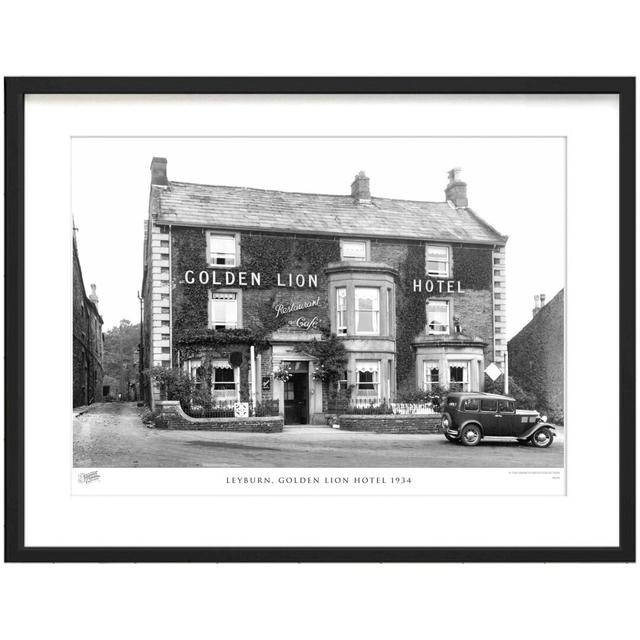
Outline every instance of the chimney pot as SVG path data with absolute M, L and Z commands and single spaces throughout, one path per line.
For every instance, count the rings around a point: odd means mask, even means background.
M 536 294 L 535 296 L 534 294 L 534 307 L 532 311 L 532 315 L 535 316 L 538 312 L 540 309 L 540 295 Z
M 166 187 L 168 186 L 167 171 L 166 169 L 167 165 L 167 159 L 160 157 L 153 157 L 151 164 L 151 185 Z
M 96 291 L 96 287 L 95 283 L 90 285 L 91 289 L 91 294 L 88 296 L 90 301 L 92 301 L 97 307 L 99 300 Z
M 364 171 L 360 171 L 356 176 L 351 186 L 351 194 L 353 198 L 357 203 L 364 202 L 370 202 L 371 198 L 369 184 L 369 180 Z
M 540 307 L 542 307 L 545 305 L 546 295 L 547 294 L 540 294 Z
M 463 208 L 468 206 L 467 189 L 467 184 L 461 180 L 461 168 L 455 167 L 448 172 L 449 181 L 445 191 L 446 199 L 451 202 L 457 207 Z

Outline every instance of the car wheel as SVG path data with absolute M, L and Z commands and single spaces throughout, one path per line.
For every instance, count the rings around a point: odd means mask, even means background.
M 482 435 L 480 427 L 477 425 L 468 425 L 463 428 L 460 435 L 460 441 L 463 445 L 468 446 L 476 446 L 480 442 Z
M 545 448 L 549 447 L 552 443 L 554 438 L 552 432 L 547 427 L 543 427 L 538 430 L 532 435 L 530 440 L 533 445 L 538 448 Z

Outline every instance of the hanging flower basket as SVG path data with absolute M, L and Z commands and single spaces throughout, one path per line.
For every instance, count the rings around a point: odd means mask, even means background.
M 278 368 L 274 369 L 273 375 L 275 379 L 280 380 L 286 383 L 292 376 L 292 372 L 289 366 L 281 364 Z
M 331 373 L 322 365 L 320 365 L 315 367 L 313 371 L 312 376 L 314 380 L 322 382 L 329 381 L 331 378 Z

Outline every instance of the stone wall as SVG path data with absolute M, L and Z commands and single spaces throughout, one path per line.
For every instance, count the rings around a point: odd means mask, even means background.
M 96 306 L 86 295 L 76 244 L 74 236 L 73 245 L 73 407 L 80 406 L 102 401 L 103 381 L 103 345 L 102 330 L 103 322 Z
M 442 415 L 438 413 L 423 415 L 397 415 L 393 414 L 385 415 L 342 415 L 338 417 L 341 430 L 354 431 L 365 431 L 379 433 L 412 434 L 431 433 L 438 433 Z
M 551 420 L 563 424 L 564 420 L 564 290 L 561 290 L 553 299 L 540 309 L 528 324 L 508 342 L 510 376 L 528 393 L 533 393 L 538 399 L 538 410 L 548 415 Z
M 283 432 L 283 416 L 269 417 L 225 418 L 193 418 L 186 415 L 182 409 L 178 401 L 156 401 L 156 408 L 158 412 L 154 420 L 156 427 L 160 428 L 178 430 L 198 430 L 266 433 Z

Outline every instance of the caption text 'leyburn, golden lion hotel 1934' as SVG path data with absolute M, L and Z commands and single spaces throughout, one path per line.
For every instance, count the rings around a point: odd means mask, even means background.
M 492 362 L 502 365 L 506 349 L 505 238 L 468 207 L 467 188 L 457 168 L 450 171 L 443 202 L 425 202 L 372 197 L 368 178 L 362 171 L 354 178 L 349 195 L 324 195 L 169 181 L 166 158 L 152 159 L 149 215 L 146 223 L 143 284 L 145 368 L 173 366 L 210 388 L 214 398 L 277 400 L 286 419 L 285 405 L 294 405 L 296 422 L 323 423 L 327 407 L 327 388 L 314 374 L 314 358 L 298 349 L 302 343 L 338 335 L 349 354 L 341 385 L 350 389 L 354 398 L 369 402 L 435 386 L 474 391 L 485 388 L 485 367 Z M 152 406 L 159 398 L 159 388 L 151 384 L 146 391 Z M 286 382 L 276 373 L 284 368 L 291 374 Z

